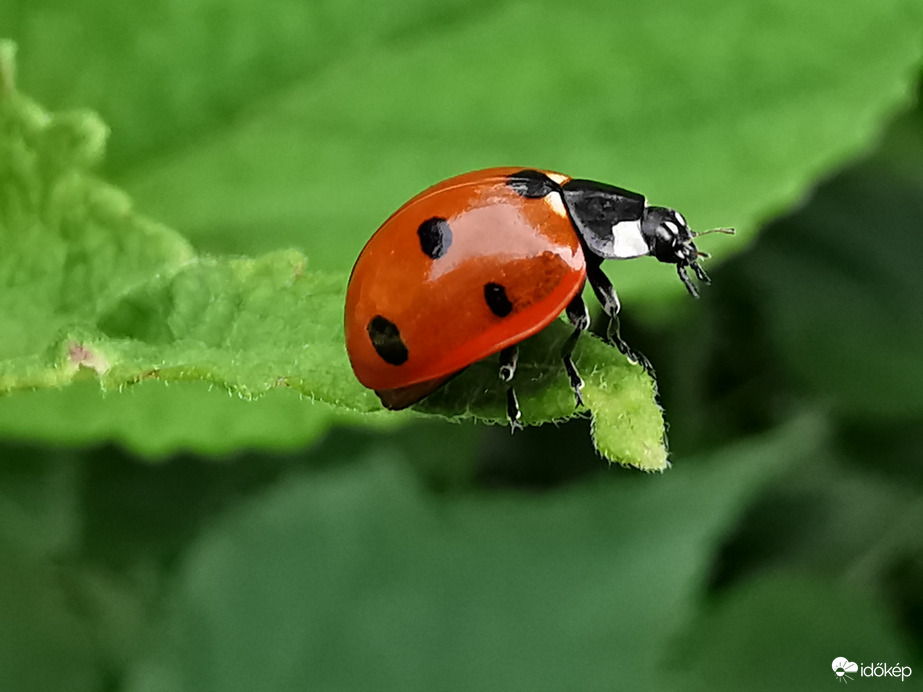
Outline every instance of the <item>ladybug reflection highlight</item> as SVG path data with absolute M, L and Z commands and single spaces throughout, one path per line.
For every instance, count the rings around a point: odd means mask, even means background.
M 581 294 L 587 280 L 611 322 L 606 338 L 628 356 L 650 368 L 643 357 L 632 352 L 618 334 L 619 299 L 600 265 L 605 260 L 651 256 L 674 267 L 691 296 L 699 295 L 689 273 L 706 284 L 709 280 L 699 262 L 705 256 L 693 243 L 697 235 L 678 211 L 648 205 L 643 195 L 610 185 L 534 169 L 494 168 L 449 178 L 417 195 L 389 217 L 368 242 L 354 265 L 347 291 L 345 311 L 345 338 L 351 365 L 361 384 L 375 391 L 387 409 L 402 409 L 419 401 L 471 364 L 499 352 L 499 377 L 507 388 L 507 409 L 512 428 L 520 427 L 520 409 L 512 383 L 516 369 L 518 343 L 545 328 L 563 312 L 575 330 L 562 348 L 561 358 L 579 406 L 583 383 L 571 357 L 580 334 L 589 327 L 589 315 Z

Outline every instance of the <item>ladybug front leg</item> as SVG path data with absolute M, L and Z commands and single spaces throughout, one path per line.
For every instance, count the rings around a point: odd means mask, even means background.
M 642 354 L 631 349 L 621 337 L 619 320 L 620 302 L 614 288 L 606 275 L 601 268 L 601 259 L 591 255 L 587 259 L 587 275 L 589 282 L 609 321 L 606 332 L 606 340 L 631 360 L 641 365 L 653 377 L 653 368 L 648 359 Z
M 567 374 L 576 399 L 576 405 L 579 407 L 584 405 L 581 391 L 584 383 L 577 370 L 572 358 L 573 351 L 581 333 L 587 330 L 590 324 L 590 317 L 586 306 L 582 298 L 582 286 L 566 309 L 566 315 L 568 320 L 575 328 L 572 334 L 565 343 L 562 349 L 562 356 Z
M 630 351 L 629 347 L 622 339 L 620 335 L 619 316 L 621 305 L 615 290 L 607 276 L 601 268 L 601 259 L 590 254 L 587 258 L 587 276 L 592 289 L 604 312 L 609 319 L 606 332 L 606 340 L 617 347 L 621 352 L 627 355 Z
M 511 433 L 522 429 L 521 418 L 521 413 L 516 395 L 511 383 L 515 374 L 518 360 L 518 347 L 514 345 L 502 350 L 499 355 L 500 366 L 499 369 L 499 374 L 501 381 L 508 385 L 507 392 L 507 410 L 508 418 L 511 429 Z

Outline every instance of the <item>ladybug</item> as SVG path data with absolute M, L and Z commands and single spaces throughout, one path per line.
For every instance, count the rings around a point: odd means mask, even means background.
M 351 273 L 345 303 L 345 341 L 354 374 L 364 386 L 374 390 L 387 409 L 398 410 L 418 402 L 472 363 L 499 352 L 499 377 L 507 387 L 507 412 L 512 429 L 520 428 L 520 410 L 512 382 L 516 368 L 518 343 L 546 327 L 563 312 L 575 329 L 560 353 L 579 407 L 583 383 L 571 357 L 579 335 L 589 327 L 590 318 L 581 293 L 587 280 L 611 322 L 606 337 L 625 354 L 647 366 L 646 360 L 630 351 L 618 334 L 619 298 L 600 266 L 603 260 L 650 256 L 676 266 L 677 274 L 693 297 L 699 295 L 686 270 L 707 284 L 708 278 L 698 261 L 703 255 L 692 242 L 697 235 L 678 211 L 648 205 L 644 196 L 608 184 L 572 178 L 552 171 L 506 167 L 471 172 L 442 181 L 411 199 L 387 219 L 362 250 Z

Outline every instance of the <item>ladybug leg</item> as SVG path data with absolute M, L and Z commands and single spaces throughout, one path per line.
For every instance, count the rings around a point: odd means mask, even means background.
M 620 302 L 614 288 L 606 275 L 601 268 L 601 259 L 588 254 L 587 259 L 587 276 L 590 284 L 604 312 L 609 318 L 605 339 L 632 361 L 641 365 L 647 372 L 653 376 L 653 369 L 649 361 L 643 354 L 633 351 L 621 337 L 619 322 Z
M 698 290 L 692 282 L 686 271 L 686 266 L 681 264 L 676 265 L 677 273 L 679 277 L 690 294 L 694 298 L 699 298 L 699 294 Z M 695 272 L 697 277 L 705 283 L 709 282 L 707 276 L 701 268 L 696 265 L 689 265 L 693 267 L 693 271 Z
M 590 317 L 586 306 L 582 298 L 582 289 L 576 295 L 567 307 L 566 312 L 567 319 L 575 327 L 574 331 L 563 346 L 561 354 L 570 383 L 576 399 L 576 405 L 579 407 L 584 405 L 581 392 L 584 383 L 577 370 L 572 358 L 573 351 L 581 333 L 587 330 L 590 324 Z
M 612 284 L 601 268 L 601 259 L 588 254 L 587 259 L 587 276 L 592 289 L 604 312 L 609 318 L 606 333 L 606 340 L 617 347 L 623 353 L 628 355 L 630 350 L 627 344 L 621 339 L 618 316 L 621 308 L 620 302 Z
M 500 361 L 499 374 L 501 381 L 508 385 L 507 392 L 507 413 L 510 426 L 513 433 L 517 430 L 522 430 L 521 417 L 521 413 L 515 391 L 511 384 L 515 373 L 518 360 L 518 347 L 514 345 L 500 351 L 499 359 Z

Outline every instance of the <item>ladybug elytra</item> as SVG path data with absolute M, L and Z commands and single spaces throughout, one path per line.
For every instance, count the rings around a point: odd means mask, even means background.
M 608 339 L 624 353 L 645 364 L 643 357 L 633 354 L 619 336 L 617 322 L 620 304 L 612 285 L 600 267 L 603 260 L 650 256 L 673 265 L 691 295 L 698 295 L 687 269 L 703 282 L 709 281 L 698 260 L 704 256 L 692 242 L 697 235 L 676 210 L 648 205 L 644 196 L 617 187 L 547 171 L 507 167 L 478 171 L 446 179 L 411 199 L 384 222 L 359 255 L 348 283 L 345 311 L 346 346 L 355 375 L 363 385 L 375 391 L 387 409 L 402 409 L 419 401 L 469 365 L 499 352 L 501 381 L 507 386 L 507 412 L 513 429 L 520 427 L 520 410 L 512 382 L 516 368 L 518 343 L 546 327 L 564 312 L 575 330 L 562 349 L 561 358 L 579 406 L 583 383 L 571 357 L 579 335 L 589 327 L 590 319 L 581 294 L 587 280 L 610 320 Z

